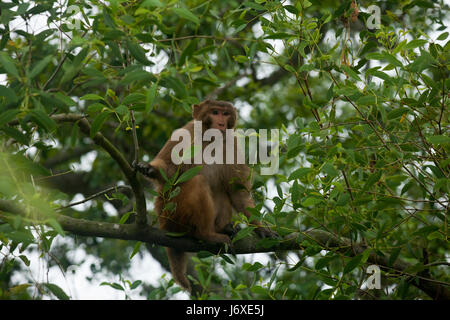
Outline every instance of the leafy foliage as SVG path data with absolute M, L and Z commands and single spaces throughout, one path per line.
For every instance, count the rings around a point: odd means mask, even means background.
M 17 284 L 12 279 L 13 274 L 24 274 L 30 266 L 30 255 L 35 251 L 65 271 L 75 263 L 66 252 L 74 250 L 73 235 L 63 230 L 56 217 L 59 211 L 71 217 L 124 224 L 135 223 L 136 206 L 130 193 L 111 192 L 92 199 L 80 209 L 65 208 L 80 192 L 85 198 L 125 181 L 122 170 L 110 155 L 92 143 L 102 133 L 131 163 L 133 159 L 132 112 L 135 116 L 142 158 L 151 160 L 174 130 L 190 118 L 191 106 L 210 96 L 235 103 L 241 115 L 240 125 L 247 128 L 281 128 L 280 172 L 273 176 L 255 176 L 253 192 L 259 206 L 251 213 L 261 216 L 280 236 L 294 237 L 314 228 L 365 246 L 361 253 L 353 247 L 329 247 L 310 238 L 298 236 L 298 250 L 250 258 L 200 252 L 193 257 L 195 272 L 189 277 L 201 289 L 200 298 L 267 299 L 390 299 L 434 298 L 420 287 L 420 281 L 431 279 L 448 289 L 448 226 L 450 147 L 448 114 L 449 98 L 449 48 L 446 15 L 449 5 L 433 1 L 380 1 L 381 21 L 378 29 L 367 28 L 370 1 L 355 1 L 359 9 L 356 13 L 351 0 L 343 1 L 158 1 L 96 1 L 1 1 L 0 6 L 0 220 L 0 298 L 18 299 L 50 297 L 71 298 L 58 285 L 29 279 Z M 145 283 L 150 275 L 140 273 L 138 280 L 127 280 L 132 259 L 150 253 L 167 269 L 167 263 L 159 248 L 143 248 L 139 242 L 77 237 L 77 247 L 101 259 L 100 266 L 90 268 L 95 275 L 120 274 L 120 283 L 101 283 L 125 292 L 126 287 L 152 299 L 169 299 L 181 290 L 163 276 L 156 288 Z M 365 269 L 375 258 L 388 260 L 382 267 L 382 290 L 367 290 Z M 80 118 L 67 118 L 67 114 L 84 115 L 91 124 L 87 134 L 80 129 Z M 266 238 L 259 243 L 268 249 L 281 241 Z M 236 235 L 245 241 L 254 228 L 244 228 Z M 6 204 L 20 204 L 26 215 L 19 215 Z M 90 165 L 79 165 L 88 153 L 94 159 Z M 198 172 L 193 171 L 178 178 L 183 181 Z M 38 17 L 43 21 L 37 30 L 32 27 Z M 152 199 L 155 194 L 147 185 L 147 198 Z M 115 209 L 105 212 L 104 203 Z M 247 221 L 241 215 L 236 224 Z M 64 237 L 68 242 L 54 240 Z

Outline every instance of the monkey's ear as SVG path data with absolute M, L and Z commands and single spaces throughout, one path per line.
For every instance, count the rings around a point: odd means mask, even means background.
M 201 109 L 201 106 L 196 104 L 195 103 L 192 107 L 192 112 L 193 118 L 198 120 L 199 118 L 200 113 Z

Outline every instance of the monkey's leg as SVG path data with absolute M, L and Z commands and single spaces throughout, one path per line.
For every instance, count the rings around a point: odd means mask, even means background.
M 197 238 L 202 240 L 221 243 L 225 243 L 231 246 L 231 240 L 229 236 L 220 232 L 226 224 L 230 222 L 231 216 L 231 205 L 229 210 L 222 211 L 220 210 L 226 208 L 225 202 L 219 210 L 216 206 L 216 202 L 213 198 L 211 190 L 204 180 L 199 176 L 198 193 L 198 201 L 201 201 L 201 207 L 199 208 L 201 217 L 196 223 L 196 229 L 194 235 Z
M 214 191 L 216 192 L 211 192 L 215 195 L 213 197 L 214 203 L 214 207 L 216 211 L 215 224 L 215 228 L 216 232 L 220 233 L 224 233 L 229 235 L 232 228 L 231 222 L 232 214 L 232 206 L 229 199 L 228 195 L 223 192 Z

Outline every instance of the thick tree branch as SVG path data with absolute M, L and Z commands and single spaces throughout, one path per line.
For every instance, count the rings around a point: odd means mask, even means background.
M 82 219 L 77 219 L 58 214 L 54 215 L 64 230 L 77 235 L 139 241 L 162 246 L 173 247 L 186 252 L 208 251 L 214 253 L 225 253 L 224 245 L 209 243 L 186 237 L 169 237 L 164 231 L 149 226 L 142 228 L 135 224 L 120 224 L 90 221 Z M 311 240 L 327 250 L 335 250 L 353 255 L 361 254 L 368 247 L 358 243 L 351 243 L 350 239 L 341 238 L 322 230 L 310 230 L 297 234 L 293 234 L 269 247 L 265 246 L 257 236 L 250 237 L 234 242 L 233 254 L 262 253 L 277 251 L 296 250 L 301 250 L 299 243 L 307 239 Z M 450 290 L 446 284 L 435 280 L 415 275 L 411 275 L 412 284 L 434 299 L 450 299 Z M 411 266 L 399 259 L 390 267 L 388 254 L 382 257 L 372 252 L 367 261 L 383 268 L 392 270 L 408 276 L 406 270 Z M 10 201 L 0 200 L 0 211 L 24 215 L 25 210 Z

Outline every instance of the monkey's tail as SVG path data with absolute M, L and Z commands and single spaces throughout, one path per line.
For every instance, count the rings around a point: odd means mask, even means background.
M 186 253 L 182 251 L 177 250 L 173 248 L 166 248 L 167 253 L 172 275 L 176 282 L 190 293 L 191 291 L 191 286 L 189 281 L 186 276 L 186 271 L 187 267 L 188 257 Z

